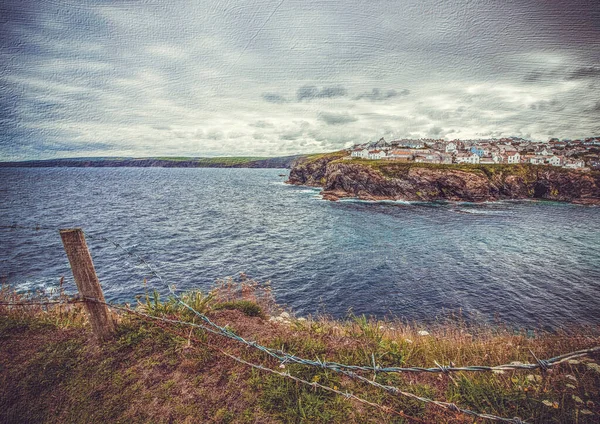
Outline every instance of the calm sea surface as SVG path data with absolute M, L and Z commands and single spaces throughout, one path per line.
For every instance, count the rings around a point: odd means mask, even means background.
M 501 202 L 481 204 L 383 203 L 344 201 L 335 203 L 321 200 L 316 189 L 283 185 L 285 170 L 248 169 L 78 168 L 0 169 L 0 223 L 59 228 L 79 226 L 92 235 L 109 237 L 148 259 L 176 289 L 210 288 L 216 279 L 243 272 L 260 281 L 271 280 L 277 300 L 292 307 L 300 315 L 323 312 L 342 318 L 348 311 L 427 322 L 460 310 L 469 320 L 480 322 L 503 322 L 517 327 L 536 328 L 600 323 L 600 208 L 545 202 Z M 63 274 L 69 291 L 76 290 L 57 231 L 0 230 L 0 274 L 3 280 L 21 290 L 56 287 Z M 144 290 L 142 280 L 150 276 L 147 270 L 104 241 L 89 239 L 89 244 L 105 294 L 110 301 L 130 301 Z M 150 279 L 149 285 L 165 292 L 158 281 Z

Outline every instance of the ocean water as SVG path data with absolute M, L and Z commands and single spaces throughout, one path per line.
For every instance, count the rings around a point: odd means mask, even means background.
M 284 185 L 286 170 L 260 169 L 69 168 L 4 169 L 0 169 L 0 224 L 57 228 L 82 227 L 88 234 L 110 238 L 147 259 L 169 283 L 181 290 L 193 288 L 210 289 L 217 279 L 243 272 L 260 281 L 271 281 L 277 301 L 291 307 L 298 315 L 325 313 L 341 318 L 350 313 L 392 317 L 426 323 L 455 314 L 473 322 L 506 324 L 521 328 L 559 328 L 577 324 L 600 324 L 600 208 L 548 202 L 512 201 L 477 204 L 447 203 L 365 202 L 350 200 L 331 202 L 321 200 L 317 189 Z M 0 234 L 0 274 L 2 281 L 22 290 L 55 288 L 63 275 L 68 292 L 76 291 L 57 230 L 1 229 Z M 142 266 L 110 244 L 97 239 L 87 239 L 106 298 L 111 301 L 131 301 L 144 291 L 143 279 L 147 277 L 149 286 L 166 294 L 165 288 Z

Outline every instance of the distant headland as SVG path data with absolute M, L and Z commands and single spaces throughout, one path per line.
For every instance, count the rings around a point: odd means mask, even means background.
M 535 143 L 519 139 L 451 141 L 437 140 L 397 140 L 389 143 L 382 139 L 333 153 L 301 157 L 295 161 L 290 172 L 288 183 L 322 187 L 322 194 L 325 199 L 332 200 L 349 197 L 367 200 L 445 201 L 461 201 L 476 202 L 509 199 L 538 199 L 600 205 L 600 136 L 588 139 L 573 141 L 550 140 L 546 143 Z
M 289 168 L 292 162 L 300 157 L 299 155 L 280 157 L 146 157 L 142 158 L 116 157 L 72 158 L 41 160 L 34 160 L 10 162 L 0 162 L 0 167 L 157 167 L 180 168 Z

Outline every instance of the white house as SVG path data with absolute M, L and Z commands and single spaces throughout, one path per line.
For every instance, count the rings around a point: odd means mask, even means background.
M 536 155 L 532 155 L 530 156 L 529 157 L 529 163 L 536 165 L 542 165 L 545 163 L 546 157 L 544 156 Z
M 477 154 L 473 153 L 465 153 L 462 152 L 457 154 L 456 158 L 456 162 L 458 163 L 462 163 L 479 164 L 480 162 L 480 158 Z
M 536 156 L 537 155 L 548 156 L 553 154 L 552 150 L 546 147 L 543 148 L 535 151 Z
M 561 166 L 563 162 L 562 157 L 553 155 L 554 156 L 550 156 L 547 160 L 548 163 L 553 166 Z
M 447 153 L 453 153 L 457 151 L 457 144 L 453 142 L 449 142 L 446 146 L 445 151 Z
M 492 158 L 495 164 L 496 163 L 502 163 L 506 160 L 505 159 L 502 154 L 498 151 L 493 151 L 492 154 Z
M 585 162 L 582 160 L 572 160 L 565 164 L 564 165 L 565 168 L 576 169 L 580 169 L 585 167 Z
M 520 153 L 516 151 L 508 151 L 504 154 L 506 154 L 506 160 L 508 164 L 516 164 L 520 163 L 521 157 Z
M 357 148 L 353 150 L 351 154 L 352 157 L 364 158 L 368 158 L 369 152 L 369 150 L 365 148 Z
M 413 159 L 414 158 L 413 154 L 410 150 L 404 149 L 397 149 L 393 150 L 390 150 L 386 156 L 390 159 L 399 160 L 403 160 L 408 161 Z
M 368 159 L 374 160 L 381 159 L 385 157 L 386 157 L 386 152 L 382 150 L 372 150 L 368 152 Z

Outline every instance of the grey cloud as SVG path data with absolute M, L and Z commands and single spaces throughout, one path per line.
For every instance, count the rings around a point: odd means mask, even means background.
M 534 103 L 530 104 L 529 108 L 533 110 L 558 112 L 564 110 L 565 106 L 560 103 L 556 99 L 549 101 L 541 101 Z
M 581 67 L 576 69 L 569 73 L 566 79 L 569 80 L 589 78 L 593 78 L 600 77 L 600 67 L 594 66 L 588 67 Z
M 568 81 L 573 80 L 592 79 L 600 77 L 600 67 L 596 66 L 586 66 L 573 69 L 567 67 L 561 66 L 559 67 L 544 69 L 540 69 L 529 72 L 523 78 L 523 82 L 529 83 L 542 82 L 548 82 L 564 80 Z
M 295 140 L 299 138 L 303 135 L 303 133 L 300 129 L 299 131 L 293 131 L 285 132 L 279 135 L 279 139 L 282 140 L 286 140 L 290 141 Z
M 262 98 L 267 102 L 277 104 L 281 104 L 289 102 L 286 98 L 279 94 L 275 93 L 262 93 Z
M 317 87 L 315 86 L 306 86 L 299 88 L 297 91 L 297 100 L 300 101 L 306 99 L 310 100 L 314 98 L 318 95 L 319 91 Z
M 600 101 L 597 101 L 594 105 L 590 107 L 585 110 L 587 112 L 600 113 Z
M 442 128 L 438 126 L 434 126 L 428 130 L 428 136 L 433 137 L 438 137 L 444 132 L 443 128 Z
M 211 130 L 206 133 L 206 138 L 212 140 L 219 140 L 223 139 L 224 135 L 222 131 L 216 130 Z
M 318 119 L 324 122 L 328 125 L 341 125 L 357 121 L 358 119 L 354 116 L 350 115 L 347 113 L 333 113 L 323 112 L 318 114 Z
M 347 95 L 347 91 L 344 87 L 338 86 L 334 86 L 330 87 L 323 87 L 323 89 L 318 93 L 317 97 L 320 98 L 326 98 L 343 97 Z
M 169 131 L 172 129 L 171 126 L 167 125 L 152 125 L 151 127 L 156 130 L 163 131 Z
M 252 127 L 261 128 L 273 128 L 274 126 L 274 124 L 270 122 L 263 120 L 259 120 L 252 123 L 247 124 Z
M 347 96 L 347 91 L 344 87 L 340 86 L 336 86 L 324 87 L 321 89 L 315 86 L 306 85 L 301 87 L 297 90 L 296 97 L 299 102 L 305 101 L 309 101 L 315 99 L 331 98 L 342 97 Z
M 544 73 L 540 71 L 533 71 L 528 73 L 523 77 L 523 81 L 529 83 L 536 82 L 542 79 L 544 75 Z
M 287 141 L 295 140 L 303 136 L 305 131 L 309 127 L 302 125 L 302 122 L 294 122 L 295 127 L 289 127 L 282 130 L 279 134 L 279 139 L 282 140 L 289 140 Z
M 365 99 L 371 101 L 383 101 L 395 97 L 402 96 L 406 96 L 410 94 L 410 90 L 404 89 L 399 92 L 393 89 L 385 91 L 378 88 L 372 88 L 371 92 L 367 92 L 360 94 L 353 99 L 358 100 Z

